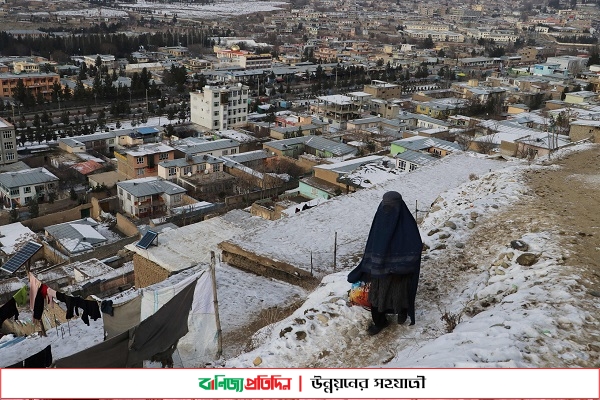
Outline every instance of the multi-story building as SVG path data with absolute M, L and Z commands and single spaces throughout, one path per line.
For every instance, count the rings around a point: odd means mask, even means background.
M 384 81 L 376 80 L 372 80 L 370 85 L 364 85 L 363 91 L 371 95 L 376 98 L 387 100 L 389 99 L 401 97 L 402 89 L 400 85 L 392 84 Z
M 40 64 L 31 62 L 23 61 L 20 61 L 13 63 L 13 69 L 15 73 L 39 73 L 40 71 L 39 65 Z
M 157 216 L 163 214 L 169 209 L 183 205 L 183 196 L 187 190 L 171 182 L 155 177 L 147 177 L 143 178 L 130 180 L 117 183 L 119 200 L 122 211 L 131 216 L 138 218 Z
M 223 130 L 238 126 L 242 126 L 246 124 L 248 109 L 248 91 L 249 87 L 238 83 L 239 84 L 228 86 L 205 86 L 202 91 L 194 92 L 190 92 L 191 121 L 208 129 Z
M 15 93 L 14 93 L 20 79 L 28 91 L 32 93 L 33 96 L 37 97 L 40 92 L 45 98 L 49 99 L 51 95 L 53 85 L 56 83 L 60 84 L 60 76 L 55 73 L 36 73 L 24 74 L 4 73 L 0 73 L 0 97 L 14 97 Z
M 92 55 L 87 55 L 83 57 L 84 63 L 89 67 L 96 66 L 96 62 L 99 56 L 102 67 L 107 67 L 109 70 L 117 67 L 116 60 L 114 55 L 96 54 Z
M 153 144 L 141 145 L 135 148 L 127 149 L 116 149 L 114 153 L 117 163 L 117 168 L 118 172 L 126 176 L 130 179 L 149 177 L 156 177 L 158 174 L 158 165 L 160 162 L 174 159 L 174 148 L 161 143 Z
M 0 198 L 5 206 L 11 207 L 15 205 L 25 205 L 34 198 L 42 200 L 50 193 L 54 192 L 58 188 L 59 178 L 54 175 L 44 168 L 36 168 L 13 172 L 8 172 L 0 174 Z
M 4 119 L 0 118 L 0 165 L 3 165 L 16 162 L 17 161 L 16 138 L 15 127 Z

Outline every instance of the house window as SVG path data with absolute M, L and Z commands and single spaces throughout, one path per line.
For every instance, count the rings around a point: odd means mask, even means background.
M 4 148 L 5 150 L 9 150 L 14 148 L 14 144 L 11 142 L 8 142 L 4 143 Z
M 218 98 L 219 97 L 219 93 L 217 92 L 215 92 L 213 96 L 214 98 Z
M 191 166 L 187 166 L 183 168 L 183 173 L 186 174 L 184 175 L 191 174 L 192 170 L 192 167 Z
M 415 164 L 410 164 L 410 166 L 409 170 L 412 171 L 416 170 L 417 169 L 417 165 Z
M 228 150 L 226 149 L 222 151 L 222 155 L 227 155 L 228 154 Z
M 12 138 L 12 132 L 5 132 L 4 131 L 3 136 L 4 139 L 8 139 Z
M 218 107 L 219 106 L 219 102 L 214 102 L 214 107 Z
M 175 176 L 176 174 L 176 167 L 170 167 L 168 171 L 168 176 Z
M 214 127 L 218 127 L 219 122 L 218 121 L 214 121 Z
M 136 170 L 137 176 L 141 176 L 144 175 L 144 170 L 143 168 L 139 168 L 137 169 Z
M 12 196 L 19 195 L 19 190 L 18 188 L 16 189 L 11 189 L 10 191 L 10 195 Z
M 131 201 L 131 194 L 129 193 L 127 193 L 127 200 Z
M 182 196 L 179 194 L 171 196 L 173 197 L 173 202 L 176 203 L 177 203 L 181 202 Z
M 203 164 L 199 164 L 198 167 L 198 171 L 202 171 L 206 170 L 206 165 L 204 162 Z
M 214 116 L 219 116 L 219 111 L 214 111 Z
M 25 204 L 28 204 L 30 201 L 32 197 L 25 197 Z
M 237 152 L 237 150 L 235 149 L 230 149 L 230 154 L 236 154 Z
M 169 158 L 169 154 L 167 153 L 160 153 L 159 156 L 159 160 L 167 160 Z
M 139 164 L 144 164 L 144 157 L 137 157 L 136 159 L 136 163 Z
M 402 160 L 400 161 L 399 162 L 399 168 L 402 170 L 406 170 L 406 162 Z
M 109 141 L 109 144 L 114 144 L 114 139 L 109 139 L 108 143 Z
M 217 172 L 220 171 L 220 164 L 213 164 L 212 168 L 213 172 Z
M 24 193 L 31 193 L 31 188 L 32 187 L 28 186 L 24 188 Z
M 7 153 L 6 156 L 6 160 L 14 160 L 15 158 L 15 154 L 13 153 Z
M 119 195 L 122 196 L 123 196 L 123 192 L 122 188 L 119 188 Z

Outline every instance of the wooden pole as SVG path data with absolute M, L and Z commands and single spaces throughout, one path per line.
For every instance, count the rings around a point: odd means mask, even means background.
M 337 232 L 335 232 L 334 239 L 333 259 L 333 270 L 336 271 L 337 245 Z
M 211 251 L 211 267 L 210 265 L 213 294 L 213 301 L 215 313 L 215 317 L 217 330 L 218 346 L 216 358 L 219 359 L 222 354 L 222 333 L 219 316 L 218 303 L 215 266 L 216 267 L 215 255 L 214 251 Z
M 311 250 L 310 255 L 310 268 L 311 266 L 310 273 L 312 277 L 313 275 L 313 255 Z

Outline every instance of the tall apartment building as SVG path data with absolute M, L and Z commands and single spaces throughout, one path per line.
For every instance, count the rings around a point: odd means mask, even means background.
M 3 165 L 13 163 L 17 161 L 17 149 L 15 127 L 7 121 L 1 118 L 0 119 L 0 165 Z
M 235 85 L 225 86 L 205 86 L 201 92 L 190 92 L 191 121 L 206 128 L 216 130 L 223 130 L 245 125 L 246 123 L 248 111 L 248 97 L 249 87 L 239 83 Z

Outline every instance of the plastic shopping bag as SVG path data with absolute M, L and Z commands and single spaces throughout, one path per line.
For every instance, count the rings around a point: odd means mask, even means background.
M 361 282 L 357 282 L 352 284 L 352 288 L 349 292 L 349 301 L 353 304 L 365 307 L 370 309 L 371 305 L 368 299 L 368 295 L 370 286 L 370 283 Z

